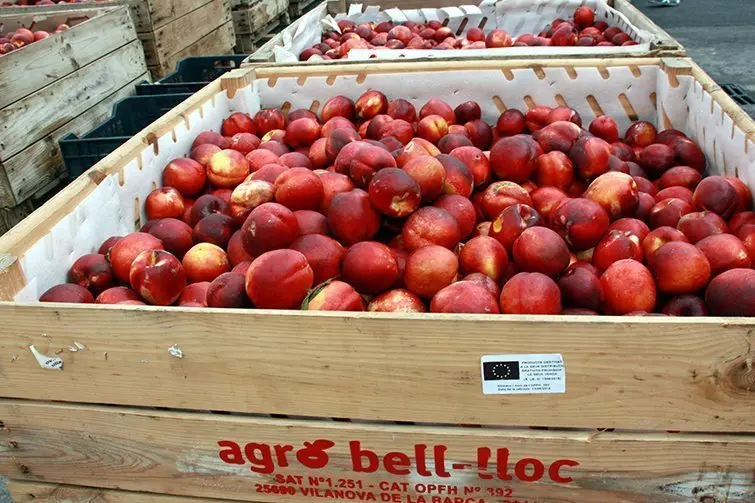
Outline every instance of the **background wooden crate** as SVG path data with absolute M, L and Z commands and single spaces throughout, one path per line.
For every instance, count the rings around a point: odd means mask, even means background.
M 234 7 L 233 18 L 237 51 L 243 53 L 250 53 L 257 48 L 259 42 L 264 36 L 273 31 L 278 27 L 283 27 L 289 24 L 290 20 L 288 12 L 289 0 L 247 0 Z
M 417 502 L 431 482 L 436 496 L 441 485 L 488 500 L 585 503 L 682 501 L 748 503 L 755 499 L 755 420 L 752 395 L 755 320 L 728 318 L 687 319 L 545 316 L 418 315 L 31 304 L 0 301 L 0 365 L 0 473 L 12 478 L 11 489 L 20 496 L 61 494 L 85 502 L 95 487 L 114 502 L 182 502 L 191 497 L 257 502 L 354 501 L 353 497 L 304 494 L 302 487 L 321 483 L 387 493 L 390 501 Z M 220 127 L 220 120 L 233 110 L 252 112 L 259 106 L 310 106 L 316 112 L 326 96 L 343 93 L 352 97 L 373 86 L 397 96 L 412 78 L 415 102 L 455 88 L 453 103 L 482 95 L 486 121 L 506 106 L 563 100 L 588 120 L 603 112 L 616 116 L 622 128 L 637 118 L 654 120 L 661 128 L 680 127 L 702 145 L 714 173 L 735 174 L 755 187 L 755 124 L 698 67 L 686 60 L 639 58 L 617 60 L 422 62 L 322 66 L 272 65 L 234 71 L 215 81 L 127 143 L 0 240 L 2 299 L 13 299 L 23 288 L 47 287 L 51 280 L 42 269 L 26 278 L 22 264 L 37 261 L 48 270 L 95 239 L 98 222 L 115 217 L 124 229 L 143 218 L 139 202 L 152 188 L 167 160 L 186 153 L 196 132 Z M 566 394 L 482 396 L 480 389 L 480 355 L 521 354 L 545 351 L 562 354 L 568 371 Z M 320 464 L 295 451 L 319 440 L 328 441 L 328 462 Z M 28 349 L 31 344 L 42 353 L 64 359 L 63 371 L 42 370 Z M 264 448 L 276 445 L 289 457 L 267 466 Z M 453 87 L 466 79 L 480 82 L 473 88 Z M 488 448 L 496 460 L 479 467 Z M 182 359 L 168 353 L 174 343 L 182 349 Z M 385 481 L 407 489 L 381 489 Z M 102 200 L 94 215 L 85 208 Z M 438 469 L 441 452 L 448 474 Z M 422 472 L 420 459 L 434 459 Z
M 0 9 L 0 21 L 7 30 L 36 21 L 38 27 L 52 30 L 59 24 L 68 21 L 74 25 L 72 29 L 0 57 L 0 66 L 0 206 L 19 210 L 5 212 L 0 231 L 4 231 L 32 207 L 31 199 L 41 196 L 66 176 L 57 140 L 66 134 L 86 132 L 110 115 L 114 102 L 133 93 L 134 84 L 148 79 L 143 53 L 127 9 L 123 7 L 112 8 L 78 9 L 33 14 L 8 14 Z

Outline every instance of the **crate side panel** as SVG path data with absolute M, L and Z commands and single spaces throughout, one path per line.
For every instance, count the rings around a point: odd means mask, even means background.
M 221 55 L 232 53 L 235 41 L 233 25 L 230 20 L 224 24 L 177 53 L 169 57 L 160 64 L 150 66 L 149 68 L 155 78 L 160 78 L 175 71 L 177 64 L 185 58 L 194 56 Z
M 750 436 L 649 433 L 610 433 L 594 431 L 537 431 L 533 430 L 391 425 L 242 417 L 233 415 L 138 410 L 1 401 L 0 416 L 6 427 L 0 434 L 5 449 L 0 452 L 0 470 L 13 478 L 192 496 L 273 502 L 350 501 L 391 501 L 418 502 L 420 498 L 463 496 L 465 501 L 510 499 L 578 503 L 631 502 L 642 501 L 651 503 L 710 498 L 731 503 L 743 503 L 755 497 L 755 483 L 752 479 L 754 438 Z

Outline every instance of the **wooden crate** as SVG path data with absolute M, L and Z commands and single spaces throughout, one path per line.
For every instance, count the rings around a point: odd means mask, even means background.
M 36 26 L 52 30 L 59 24 L 67 21 L 73 25 L 72 29 L 0 57 L 0 207 L 15 208 L 33 197 L 38 197 L 66 175 L 57 141 L 68 133 L 84 133 L 109 116 L 113 104 L 119 99 L 132 93 L 135 84 L 148 79 L 144 58 L 133 24 L 125 7 L 80 9 L 33 14 L 6 14 L 6 10 L 0 10 L 0 21 L 7 30 L 36 21 Z
M 483 23 L 488 29 L 495 24 L 495 19 L 505 19 L 507 16 L 495 16 L 496 4 L 495 0 L 486 0 L 466 3 L 452 0 L 386 0 L 353 1 L 349 0 L 326 0 L 293 24 L 282 33 L 261 47 L 250 56 L 249 64 L 267 61 L 292 62 L 304 48 L 311 46 L 315 42 L 312 33 L 320 30 L 320 20 L 329 14 L 333 16 L 344 15 L 354 9 L 360 13 L 378 5 L 382 10 L 400 8 L 408 18 L 420 21 L 437 18 L 455 29 L 464 30 Z M 680 57 L 687 56 L 683 46 L 654 23 L 627 0 L 604 0 L 616 12 L 607 18 L 611 23 L 622 27 L 629 33 L 648 38 L 642 45 L 622 48 L 564 47 L 514 47 L 500 50 L 432 51 L 405 50 L 401 51 L 362 51 L 353 53 L 365 61 L 373 56 L 384 60 L 409 58 L 474 59 L 492 58 L 609 57 Z M 553 8 L 571 12 L 572 6 L 559 2 Z M 339 62 L 317 60 L 308 64 L 334 64 Z M 434 10 L 460 5 L 464 7 L 441 11 Z M 372 12 L 361 20 L 374 19 L 376 14 Z M 512 2 L 510 8 L 521 8 L 520 4 Z M 417 9 L 434 9 L 421 12 Z M 543 25 L 552 20 L 548 18 Z M 549 0 L 538 0 L 545 3 Z
M 355 501 L 474 502 L 751 502 L 755 496 L 754 338 L 755 318 L 699 318 L 435 315 L 202 309 L 26 303 L 62 279 L 72 259 L 97 247 L 107 236 L 133 231 L 144 218 L 140 203 L 160 180 L 162 167 L 171 159 L 186 154 L 197 132 L 213 129 L 232 111 L 254 112 L 260 107 L 317 108 L 327 97 L 340 94 L 354 98 L 371 87 L 421 103 L 436 95 L 454 104 L 473 98 L 481 103 L 488 122 L 507 106 L 568 103 L 588 122 L 603 112 L 616 117 L 622 129 L 637 118 L 683 130 L 703 147 L 712 173 L 736 175 L 755 188 L 755 123 L 697 66 L 685 59 L 533 60 L 348 64 L 331 66 L 265 65 L 228 73 L 135 136 L 1 239 L 0 311 L 0 468 L 17 500 L 88 501 L 95 495 L 112 502 L 189 502 L 197 498 L 263 502 Z M 483 395 L 480 368 L 481 356 L 541 354 L 561 354 L 566 370 L 566 392 L 546 395 Z M 62 362 L 62 369 L 42 369 L 29 347 Z
M 288 0 L 259 0 L 248 5 L 242 5 L 234 8 L 233 17 L 237 51 L 243 53 L 251 53 L 260 45 L 259 41 L 267 35 L 288 25 L 290 21 L 288 10 Z
M 318 3 L 318 0 L 290 0 L 289 5 L 289 13 L 292 18 L 297 18 L 307 12 L 309 8 Z

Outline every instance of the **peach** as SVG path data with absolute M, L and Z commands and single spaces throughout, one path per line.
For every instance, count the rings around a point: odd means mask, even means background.
M 583 308 L 595 311 L 599 310 L 602 299 L 602 287 L 600 282 L 599 275 L 584 267 L 570 267 L 563 276 L 559 279 L 558 284 L 564 305 L 571 308 Z
M 498 48 L 509 47 L 513 45 L 513 42 L 511 37 L 505 30 L 496 29 L 489 32 L 485 40 L 485 48 Z
M 592 256 L 592 264 L 600 271 L 604 271 L 613 263 L 625 259 L 632 259 L 643 262 L 643 251 L 640 238 L 631 232 L 627 231 L 612 230 L 607 233 L 595 247 Z
M 238 273 L 245 275 L 248 269 L 251 264 L 252 260 L 247 260 L 240 262 L 234 266 L 231 270 L 231 272 Z
M 551 215 L 551 226 L 568 244 L 570 248 L 576 251 L 586 250 L 595 246 L 606 233 L 610 224 L 609 214 L 598 204 L 586 198 L 576 198 L 567 200 L 554 209 Z
M 219 188 L 211 191 L 210 194 L 217 197 L 221 199 L 228 205 L 230 205 L 232 193 L 233 191 L 228 188 Z
M 514 242 L 512 249 L 513 260 L 519 269 L 524 272 L 539 272 L 555 278 L 565 271 L 570 261 L 569 250 L 563 239 L 555 232 L 549 228 L 536 226 L 525 229 Z
M 165 306 L 173 304 L 180 296 L 184 288 L 187 284 L 185 271 L 180 261 L 169 252 L 161 250 L 147 250 L 140 253 L 134 260 L 130 268 L 129 281 L 132 289 L 150 304 Z
M 389 243 L 390 250 L 393 257 L 397 264 L 398 270 L 398 275 L 396 280 L 393 285 L 393 288 L 404 288 L 404 280 L 406 261 L 410 253 L 406 251 L 403 246 L 403 239 L 400 233 Z
M 360 189 L 355 189 L 348 192 L 339 193 L 334 196 L 327 211 L 328 224 L 333 235 L 348 246 L 358 242 L 372 239 L 379 230 L 381 223 L 380 215 L 370 202 L 368 193 Z
M 317 288 L 303 304 L 303 309 L 306 305 L 306 310 L 315 311 L 365 311 L 365 304 L 363 299 L 352 286 L 341 281 L 333 281 Z
M 245 157 L 249 165 L 251 174 L 256 172 L 266 165 L 279 163 L 279 156 L 271 151 L 264 149 L 258 149 L 246 154 Z
M 394 120 L 393 118 L 386 114 L 379 114 L 370 120 L 366 130 L 366 139 L 373 139 L 377 140 L 380 139 L 380 133 L 384 126 L 385 126 Z
M 275 201 L 292 210 L 314 210 L 320 207 L 324 194 L 323 184 L 320 177 L 307 168 L 292 168 L 282 173 L 276 180 L 275 185 Z
M 471 273 L 464 277 L 462 281 L 465 281 L 475 283 L 485 288 L 495 299 L 499 299 L 501 291 L 498 285 L 491 277 L 486 274 L 477 272 L 479 273 Z
M 318 175 L 323 183 L 323 199 L 319 209 L 323 212 L 327 212 L 332 199 L 337 193 L 348 192 L 355 188 L 354 184 L 348 176 L 338 173 L 326 172 Z
M 728 231 L 726 223 L 722 218 L 713 212 L 704 211 L 702 212 L 693 212 L 682 216 L 677 225 L 677 229 L 684 234 L 690 243 L 694 244 L 707 237 L 716 234 L 722 234 Z
M 446 176 L 442 190 L 444 194 L 457 194 L 467 198 L 471 196 L 474 186 L 474 176 L 464 163 L 455 157 L 445 154 L 440 154 L 434 158 L 440 162 L 444 168 Z
M 263 141 L 258 148 L 268 150 L 274 153 L 279 156 L 281 156 L 292 151 L 287 145 L 280 141 L 275 140 Z
M 400 119 L 411 123 L 416 122 L 417 118 L 416 108 L 409 102 L 403 99 L 396 99 L 389 103 L 386 113 L 394 119 Z
M 565 106 L 558 106 L 550 111 L 546 119 L 547 124 L 564 121 L 565 122 L 571 122 L 581 127 L 582 121 L 580 115 L 572 108 Z
M 730 233 L 736 235 L 742 227 L 746 225 L 751 224 L 755 225 L 755 211 L 743 211 L 735 214 L 729 221 L 728 226 Z M 108 254 L 101 249 L 100 249 L 99 253 Z M 108 239 L 114 239 L 113 237 Z
M 375 295 L 389 290 L 396 281 L 399 273 L 397 264 L 391 251 L 386 245 L 375 242 L 365 241 L 353 245 L 347 250 L 343 260 L 341 276 L 343 280 L 350 284 L 359 292 L 365 294 Z
M 748 224 L 748 225 L 741 226 L 736 235 L 744 244 L 752 261 L 755 263 L 755 225 Z
M 248 162 L 243 154 L 234 150 L 226 149 L 212 155 L 207 165 L 207 176 L 210 182 L 217 187 L 234 187 L 243 181 L 249 175 L 250 167 Z
M 137 305 L 145 305 L 141 298 L 134 291 L 127 287 L 121 286 L 117 286 L 108 289 L 99 294 L 95 300 L 95 303 L 100 304 L 108 304 L 112 305 L 116 304 Z
M 250 133 L 237 133 L 231 137 L 229 148 L 237 151 L 243 154 L 247 154 L 252 151 L 258 148 L 261 142 L 258 137 Z
M 241 112 L 233 112 L 227 119 L 223 120 L 221 128 L 221 135 L 228 137 L 232 137 L 239 133 L 246 133 L 255 134 L 257 130 L 255 122 L 248 114 Z
M 268 143 L 272 141 L 276 142 L 281 143 L 285 142 L 286 138 L 286 133 L 285 129 L 276 129 L 268 132 L 261 138 L 260 148 L 262 148 L 262 145 Z
M 503 286 L 500 299 L 501 313 L 506 314 L 559 314 L 562 310 L 560 290 L 555 282 L 549 277 L 538 272 L 531 273 L 523 272 L 515 275 Z
M 619 172 L 608 172 L 597 177 L 588 187 L 583 196 L 585 198 L 600 204 L 612 220 L 630 216 L 634 214 L 639 204 L 639 195 L 636 182 L 630 175 Z
M 192 144 L 191 149 L 193 150 L 200 145 L 205 144 L 210 144 L 218 146 L 221 149 L 228 148 L 230 141 L 229 139 L 224 137 L 220 134 L 216 132 L 210 131 L 206 131 L 199 134 L 196 138 Z
M 399 25 L 391 29 L 388 33 L 388 40 L 400 40 L 403 44 L 407 44 L 413 37 L 413 33 L 409 28 L 405 26 Z
M 350 129 L 356 131 L 357 129 L 353 122 L 345 118 L 341 117 L 334 117 L 322 125 L 321 136 L 326 138 L 332 135 L 335 130 L 339 129 Z
M 110 263 L 117 280 L 122 283 L 128 283 L 131 265 L 134 260 L 141 252 L 151 250 L 164 250 L 162 242 L 157 238 L 149 234 L 141 232 L 136 232 L 127 235 L 120 239 L 113 247 L 110 254 Z
M 310 148 L 307 157 L 310 163 L 312 169 L 325 169 L 331 164 L 334 159 L 329 156 L 327 152 L 327 146 L 328 138 L 323 137 L 315 141 Z
M 677 186 L 673 186 L 661 190 L 656 193 L 654 197 L 657 202 L 659 202 L 665 199 L 674 198 L 681 199 L 691 204 L 693 203 L 693 192 L 689 189 L 685 187 Z
M 716 234 L 704 238 L 696 243 L 695 245 L 705 256 L 710 264 L 712 277 L 714 277 L 728 270 L 739 268 L 751 268 L 752 262 L 743 242 L 736 237 L 730 234 Z
M 393 168 L 397 167 L 396 162 L 392 155 L 386 150 L 375 145 L 364 142 L 353 142 L 342 149 L 335 161 L 334 165 L 337 172 L 349 175 L 357 187 L 367 189 L 371 180 L 375 173 L 384 168 Z
M 78 303 L 94 303 L 95 301 L 94 297 L 89 290 L 77 284 L 60 284 L 52 287 L 42 294 L 38 301 L 43 302 Z
M 530 194 L 534 208 L 542 217 L 546 221 L 550 221 L 550 218 L 553 211 L 559 204 L 570 197 L 563 191 L 554 187 L 541 187 L 536 189 Z
M 474 101 L 467 101 L 458 105 L 454 110 L 455 122 L 459 124 L 465 124 L 468 122 L 481 119 L 481 109 L 479 104 Z
M 458 148 L 467 146 L 468 147 L 473 146 L 472 141 L 466 136 L 458 134 L 448 134 L 439 140 L 438 144 L 438 148 L 442 153 L 446 154 L 450 154 L 453 150 Z
M 279 157 L 278 163 L 285 166 L 292 168 L 306 168 L 310 170 L 314 169 L 313 165 L 306 154 L 299 152 L 291 152 L 283 155 Z
M 253 256 L 249 255 L 244 248 L 243 245 L 242 232 L 239 230 L 233 233 L 227 245 L 227 254 L 231 265 L 234 267 L 243 262 L 247 261 L 251 262 L 253 260 Z
M 194 244 L 192 228 L 184 222 L 180 220 L 171 218 L 164 218 L 151 223 L 147 232 L 161 241 L 164 249 L 181 259 L 184 255 Z
M 245 307 L 248 303 L 245 287 L 245 276 L 237 272 L 228 272 L 222 274 L 213 280 L 207 288 L 205 296 L 207 306 L 217 308 L 240 308 Z
M 315 113 L 308 109 L 297 109 L 289 112 L 286 118 L 288 124 L 299 119 L 304 118 L 310 119 L 315 121 L 319 123 L 319 119 Z
M 625 259 L 612 263 L 600 277 L 600 283 L 603 294 L 601 306 L 603 313 L 611 315 L 622 315 L 638 311 L 652 312 L 656 302 L 657 296 L 656 286 L 649 270 L 641 263 L 632 259 Z
M 619 138 L 618 126 L 614 119 L 606 115 L 602 115 L 591 121 L 589 128 L 590 133 L 598 137 L 611 144 L 618 142 Z
M 694 190 L 702 179 L 702 175 L 696 170 L 688 166 L 677 166 L 672 168 L 671 168 L 662 175 L 659 180 L 659 189 L 665 189 L 671 187 L 678 186 L 686 188 L 690 190 Z
M 450 155 L 464 163 L 472 174 L 475 187 L 484 185 L 489 182 L 492 174 L 490 163 L 483 151 L 476 147 L 472 146 L 461 146 L 451 150 Z
M 301 235 L 314 234 L 321 234 L 328 235 L 329 231 L 326 218 L 323 214 L 310 210 L 298 210 L 294 212 L 300 229 Z
M 663 309 L 662 313 L 671 316 L 691 317 L 694 316 L 708 316 L 708 310 L 702 298 L 695 295 L 679 295 L 671 298 L 666 304 Z
M 96 294 L 113 286 L 114 280 L 112 269 L 105 255 L 101 254 L 86 254 L 77 259 L 68 271 L 68 282 L 89 289 Z
M 355 106 L 357 117 L 364 120 L 370 119 L 379 114 L 384 114 L 388 108 L 388 101 L 385 95 L 379 91 L 371 90 L 361 95 L 356 101 Z
M 592 26 L 595 20 L 595 12 L 590 7 L 584 6 L 579 6 L 575 11 L 573 17 L 574 21 L 579 28 L 586 28 Z
M 496 125 L 496 130 L 504 136 L 511 136 L 524 133 L 526 128 L 526 122 L 525 115 L 520 111 L 516 109 L 508 109 L 500 115 Z M 545 121 L 550 110 L 549 108 L 548 111 L 545 115 L 543 121 Z
M 399 146 L 398 148 L 408 143 L 414 136 L 414 127 L 408 122 L 400 119 L 396 119 L 385 124 L 379 129 L 378 138 L 382 140 L 391 137 L 397 140 Z
M 650 227 L 654 229 L 658 227 L 665 226 L 676 227 L 683 216 L 694 211 L 694 208 L 687 202 L 681 199 L 675 198 L 668 198 L 656 203 L 650 211 L 649 218 Z
M 482 28 L 474 27 L 467 30 L 466 37 L 470 42 L 484 42 L 486 37 Z
M 229 272 L 231 268 L 227 255 L 223 249 L 216 245 L 209 243 L 200 243 L 195 245 L 187 251 L 183 258 L 182 263 L 187 278 L 190 283 L 206 281 L 211 281 L 224 272 Z
M 574 123 L 566 121 L 558 121 L 546 125 L 532 134 L 532 138 L 537 141 L 543 152 L 547 153 L 554 150 L 557 150 L 567 154 L 570 153 L 575 143 L 580 137 L 584 135 L 584 131 Z
M 257 135 L 264 135 L 270 131 L 284 129 L 285 125 L 285 119 L 283 115 L 279 110 L 273 109 L 263 109 L 256 113 L 254 119 L 257 129 Z
M 432 115 L 437 115 L 443 118 L 447 124 L 453 124 L 456 120 L 456 116 L 454 110 L 446 102 L 435 98 L 428 101 L 419 111 L 419 118 L 422 119 Z
M 110 255 L 112 248 L 123 236 L 112 236 L 105 240 L 99 248 L 97 253 L 104 255 L 110 262 Z
M 478 272 L 485 274 L 491 278 L 496 282 L 499 282 L 508 264 L 508 255 L 506 250 L 502 244 L 492 237 L 484 236 L 478 236 L 470 240 L 463 246 L 459 255 L 459 259 L 462 271 L 466 274 Z
M 426 312 L 426 307 L 421 298 L 408 290 L 404 289 L 395 289 L 384 293 L 374 298 L 368 305 L 367 310 L 371 312 L 405 312 L 422 313 Z
M 492 220 L 496 218 L 503 210 L 512 205 L 519 204 L 532 205 L 532 200 L 528 192 L 522 187 L 514 182 L 506 181 L 492 183 L 485 190 L 481 202 L 482 209 L 485 215 Z
M 420 185 L 406 172 L 397 168 L 388 168 L 380 170 L 372 179 L 368 190 L 370 201 L 378 211 L 390 217 L 401 218 L 408 216 L 420 206 L 421 198 L 421 192 Z
M 401 149 L 396 158 L 398 166 L 403 168 L 405 164 L 413 158 L 426 155 L 428 156 L 435 157 L 441 153 L 437 147 L 428 141 L 421 138 L 415 138 Z
M 452 250 L 458 244 L 461 238 L 461 233 L 459 224 L 454 216 L 445 210 L 435 207 L 424 207 L 414 212 L 407 220 L 403 227 L 402 234 L 406 248 L 410 252 L 425 246 L 438 245 Z
M 523 204 L 514 204 L 504 209 L 493 221 L 487 234 L 501 243 L 509 254 L 512 253 L 512 248 L 514 243 L 524 230 L 534 226 L 543 225 L 542 219 L 539 213 L 530 206 Z
M 500 139 L 490 150 L 490 165 L 497 177 L 503 180 L 520 183 L 529 179 L 537 167 L 536 160 L 544 152 L 539 144 L 529 136 L 523 135 L 517 135 Z
M 638 158 L 639 164 L 646 170 L 651 173 L 658 174 L 663 173 L 675 165 L 675 154 L 673 149 L 663 144 L 656 143 L 644 147 Z
M 184 203 L 182 195 L 177 189 L 170 187 L 163 187 L 152 191 L 147 197 L 145 201 L 145 211 L 149 220 L 164 218 L 181 218 L 184 212 Z
M 609 232 L 614 230 L 630 232 L 639 238 L 641 243 L 650 232 L 649 227 L 642 221 L 636 218 L 622 218 L 617 220 L 610 225 L 608 229 Z
M 410 158 L 401 168 L 414 179 L 420 187 L 422 201 L 429 202 L 433 201 L 439 197 L 443 191 L 446 178 L 446 171 L 442 163 L 434 157 L 427 155 L 422 155 Z
M 430 305 L 430 312 L 437 313 L 457 313 L 480 314 L 499 314 L 500 311 L 497 298 L 492 295 L 485 287 L 473 282 L 467 281 L 461 281 L 445 287 L 436 293 L 432 298 Z
M 752 193 L 746 184 L 741 180 L 735 177 L 726 176 L 725 179 L 730 183 L 737 193 L 739 201 L 734 213 L 738 212 L 749 211 L 753 209 L 753 198 Z
M 637 176 L 632 176 L 633 179 L 637 185 L 637 189 L 640 194 L 644 193 L 651 196 L 651 199 L 653 199 L 654 203 L 659 201 L 654 200 L 656 195 L 657 195 L 658 191 L 657 187 L 648 179 L 643 177 Z
M 637 121 L 628 128 L 625 134 L 625 143 L 631 146 L 635 146 L 646 147 L 654 143 L 657 135 L 657 131 L 654 125 L 646 121 Z
M 490 229 L 493 222 L 485 221 L 477 224 L 470 237 L 484 236 L 488 236 L 490 233 Z
M 238 225 L 242 225 L 252 210 L 262 204 L 273 201 L 275 192 L 275 186 L 270 182 L 263 180 L 255 180 L 253 179 L 242 182 L 232 191 L 229 212 Z
M 607 172 L 611 153 L 610 145 L 602 139 L 595 137 L 585 137 L 578 138 L 569 154 L 578 175 L 582 180 L 588 180 L 601 175 Z
M 567 46 L 575 46 L 578 40 L 577 35 L 570 24 L 563 23 L 556 28 L 553 33 L 551 39 L 551 45 L 564 47 Z
M 178 158 L 171 161 L 165 168 L 162 175 L 162 179 L 164 187 L 171 187 L 175 189 L 184 197 L 191 197 L 200 193 L 205 186 L 207 177 L 204 167 L 198 162 L 192 159 L 184 158 Z M 212 145 L 204 147 L 206 148 L 214 147 L 219 152 L 220 148 Z
M 676 157 L 676 165 L 682 165 L 689 166 L 697 170 L 701 173 L 705 172 L 706 160 L 703 151 L 690 139 L 683 137 L 675 137 L 670 145 L 674 150 Z
M 257 257 L 264 252 L 287 247 L 301 234 L 296 217 L 291 210 L 278 203 L 265 203 L 252 210 L 241 229 L 243 247 L 249 255 Z
M 610 144 L 612 154 L 617 157 L 621 160 L 627 162 L 636 162 L 636 156 L 632 147 L 620 141 L 616 142 L 611 142 L 611 146 Z
M 649 260 L 659 248 L 669 242 L 689 242 L 687 238 L 679 231 L 675 228 L 667 226 L 663 226 L 652 230 L 642 241 L 643 255 Z
M 461 239 L 468 237 L 474 229 L 477 222 L 477 217 L 475 208 L 471 201 L 466 197 L 454 194 L 448 194 L 440 197 L 434 202 L 434 206 L 444 209 L 454 217 L 459 225 Z
M 573 181 L 574 177 L 574 171 L 572 163 L 568 156 L 562 152 L 555 150 L 539 156 L 536 160 L 536 182 L 539 187 L 555 187 L 561 190 L 567 190 Z
M 448 132 L 448 122 L 442 117 L 434 114 L 423 117 L 417 125 L 417 136 L 430 142 L 436 145 Z
M 263 166 L 245 179 L 245 181 L 258 180 L 267 182 L 274 185 L 277 181 L 278 177 L 290 169 L 289 167 L 278 164 L 268 164 Z
M 222 214 L 213 214 L 205 217 L 197 223 L 193 230 L 193 238 L 194 242 L 208 242 L 222 247 L 226 246 L 231 236 L 235 230 L 236 224 L 234 220 L 229 216 Z
M 342 245 L 333 239 L 327 236 L 319 234 L 312 234 L 308 235 L 303 235 L 298 238 L 291 244 L 290 249 L 300 252 L 305 256 L 313 271 L 314 277 L 314 284 L 317 285 L 340 274 L 341 266 L 346 250 Z
M 451 251 L 441 246 L 433 245 L 428 245 L 413 251 L 409 256 L 406 263 L 405 282 L 408 290 L 423 298 L 431 298 L 439 291 L 453 282 L 456 278 L 459 264 L 456 255 Z
M 280 249 L 265 252 L 253 261 L 246 274 L 246 291 L 256 308 L 267 309 L 298 309 L 312 286 L 314 277 L 312 269 L 303 254 L 294 250 L 286 249 Z
M 707 287 L 705 295 L 706 303 L 714 316 L 742 316 L 751 317 L 755 316 L 755 270 L 741 268 L 728 270 L 714 278 Z
M 342 117 L 350 121 L 355 120 L 356 111 L 354 102 L 346 96 L 339 95 L 329 99 L 323 106 L 321 113 L 321 122 L 324 124 L 334 117 Z
M 633 45 L 637 45 L 631 38 L 628 34 L 621 32 L 611 39 L 611 41 L 614 45 L 618 46 Z
M 222 198 L 210 194 L 206 194 L 199 197 L 194 203 L 190 212 L 188 224 L 193 227 L 202 219 L 209 215 L 217 213 L 222 214 L 226 214 L 230 213 L 230 207 Z
M 678 241 L 665 243 L 648 258 L 648 264 L 653 274 L 659 291 L 668 294 L 685 294 L 692 293 L 706 286 L 711 278 L 711 265 L 704 253 L 693 245 L 689 243 Z
M 475 146 L 482 150 L 487 150 L 491 146 L 493 138 L 493 132 L 490 126 L 482 120 L 478 119 L 466 123 L 464 126 L 470 139 Z

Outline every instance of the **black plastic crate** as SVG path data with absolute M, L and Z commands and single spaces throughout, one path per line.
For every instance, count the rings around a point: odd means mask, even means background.
M 755 99 L 749 95 L 747 91 L 739 85 L 730 83 L 721 85 L 721 88 L 738 104 L 744 106 L 751 105 L 755 105 Z
M 161 94 L 194 93 L 225 73 L 239 67 L 247 55 L 225 55 L 221 56 L 207 56 L 186 58 L 178 62 L 176 71 L 168 75 L 156 83 L 141 83 L 136 86 L 137 95 L 154 95 Z
M 70 179 L 74 179 L 105 157 L 137 133 L 191 96 L 190 93 L 147 96 L 136 96 L 124 98 L 115 104 L 111 118 L 85 134 L 80 138 L 73 134 L 69 134 L 62 138 L 59 143 L 62 156 Z

